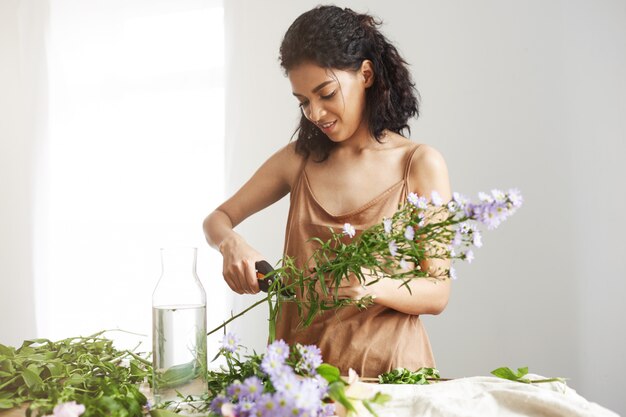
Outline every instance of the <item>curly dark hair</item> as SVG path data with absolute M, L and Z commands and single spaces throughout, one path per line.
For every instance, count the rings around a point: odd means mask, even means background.
M 302 14 L 294 21 L 285 34 L 280 47 L 280 62 L 287 75 L 292 68 L 304 62 L 312 62 L 324 68 L 355 71 L 359 69 L 365 59 L 373 63 L 374 77 L 373 85 L 366 90 L 366 103 L 365 116 L 368 121 L 369 130 L 377 141 L 381 141 L 385 129 L 401 134 L 406 129 L 410 135 L 409 118 L 419 116 L 419 96 L 409 71 L 407 62 L 401 57 L 397 49 L 378 29 L 382 22 L 369 14 L 359 14 L 350 9 L 333 6 L 319 6 Z M 296 151 L 306 157 L 312 154 L 317 161 L 321 162 L 328 158 L 330 151 L 336 144 L 327 137 L 317 126 L 302 115 L 299 125 L 293 136 L 297 136 Z

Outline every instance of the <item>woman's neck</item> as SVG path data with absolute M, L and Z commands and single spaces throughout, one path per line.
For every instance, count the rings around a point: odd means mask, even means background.
M 344 141 L 338 143 L 335 149 L 343 153 L 347 152 L 353 154 L 359 154 L 365 151 L 373 149 L 378 149 L 382 146 L 384 146 L 385 139 L 387 135 L 387 130 L 384 130 L 381 137 L 381 142 L 378 141 L 370 131 L 368 124 L 363 123 L 351 137 Z

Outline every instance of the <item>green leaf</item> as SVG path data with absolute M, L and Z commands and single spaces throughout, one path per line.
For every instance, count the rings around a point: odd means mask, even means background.
M 0 360 L 0 370 L 10 373 L 14 373 L 15 371 L 15 369 L 12 361 L 8 359 L 3 359 L 5 360 Z
M 43 338 L 39 338 L 37 339 L 33 339 L 27 340 L 23 343 L 28 343 L 29 345 L 34 344 L 41 345 L 46 344 L 50 344 L 51 342 L 50 340 Z
M 340 374 L 340 372 L 338 368 L 326 363 L 322 363 L 321 365 L 317 367 L 317 373 L 325 379 L 329 384 L 335 382 L 342 381 Z
M 495 376 L 504 379 L 516 381 L 517 379 L 517 375 L 514 371 L 507 367 L 500 367 L 490 372 Z
M 28 387 L 29 389 L 33 390 L 37 388 L 43 384 L 43 382 L 39 375 L 29 368 L 22 370 L 21 375 L 25 383 Z
M 369 413 L 375 417 L 379 417 L 375 410 L 373 408 L 371 404 L 368 400 L 363 400 L 361 401 L 363 405 L 369 412 Z
M 387 394 L 379 392 L 377 392 L 373 398 L 368 401 L 375 404 L 377 404 L 382 405 L 391 400 L 391 396 Z
M 2 399 L 0 401 L 0 409 L 10 409 L 14 407 L 14 402 L 10 400 Z
M 338 402 L 344 406 L 347 410 L 356 413 L 356 409 L 354 407 L 352 403 L 345 394 L 345 383 L 337 381 L 329 384 L 328 391 L 330 398 L 336 402 Z
M 513 381 L 524 383 L 530 383 L 531 381 L 523 377 L 528 374 L 528 367 L 518 368 L 518 372 L 516 372 L 511 369 L 507 367 L 502 367 L 494 370 L 490 373 L 497 377 Z
M 6 346 L 2 344 L 0 344 L 0 358 L 5 357 L 13 357 L 15 349 L 11 347 Z
M 66 381 L 65 379 L 65 385 L 68 386 L 74 386 L 83 384 L 85 382 L 85 378 L 79 374 L 75 373 L 70 376 Z
M 157 376 L 160 380 L 160 384 L 165 387 L 175 387 L 185 383 L 197 376 L 198 372 L 194 361 L 190 361 L 190 362 L 170 367 L 164 373 L 157 373 Z
M 54 378 L 58 377 L 62 375 L 65 369 L 65 368 L 61 363 L 57 362 L 53 362 L 46 364 L 46 366 L 50 373 L 50 376 Z
M 19 376 L 16 376 L 12 378 L 11 379 L 6 381 L 1 384 L 0 385 L 0 390 L 2 390 L 6 387 L 9 386 L 19 378 Z

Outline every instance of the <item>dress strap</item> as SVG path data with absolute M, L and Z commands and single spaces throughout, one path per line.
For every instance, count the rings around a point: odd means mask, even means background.
M 300 166 L 297 175 L 295 185 L 295 187 L 300 187 L 302 183 L 303 177 L 305 172 L 305 168 L 307 164 L 309 158 L 307 157 L 303 157 L 301 163 L 300 161 Z
M 410 171 L 412 161 L 415 151 L 419 148 L 421 144 L 417 144 L 413 149 L 409 151 L 407 159 L 405 165 L 404 179 L 407 184 L 408 184 L 408 179 Z

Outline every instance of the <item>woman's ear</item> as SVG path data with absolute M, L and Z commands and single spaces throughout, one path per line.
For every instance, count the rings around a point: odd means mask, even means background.
M 374 76 L 375 76 L 372 62 L 369 60 L 364 60 L 361 65 L 359 72 L 361 77 L 364 83 L 365 88 L 368 88 L 372 86 L 374 81 Z

